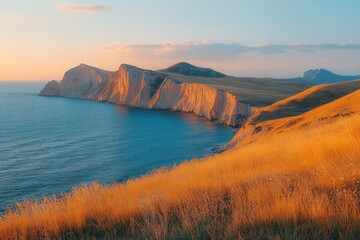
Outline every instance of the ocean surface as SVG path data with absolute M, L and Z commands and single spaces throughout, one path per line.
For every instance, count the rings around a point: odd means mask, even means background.
M 165 110 L 151 110 L 135 108 L 93 101 L 56 97 L 41 97 L 36 95 L 46 82 L 0 82 L 0 212 L 4 212 L 7 207 L 14 205 L 15 201 L 21 202 L 25 198 L 40 198 L 44 195 L 57 194 L 69 191 L 75 185 L 89 184 L 95 181 L 102 183 L 122 182 L 132 177 L 137 177 L 147 173 L 152 169 L 181 163 L 185 160 L 205 156 L 212 153 L 211 148 L 218 144 L 222 144 L 228 141 L 235 134 L 235 130 L 224 126 L 200 119 L 193 114 L 176 112 Z

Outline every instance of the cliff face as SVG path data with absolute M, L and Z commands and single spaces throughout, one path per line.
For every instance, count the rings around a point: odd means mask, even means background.
M 150 108 L 170 109 L 187 112 L 192 112 L 199 116 L 203 117 L 210 120 L 214 120 L 232 126 L 239 126 L 243 124 L 252 113 L 252 108 L 248 105 L 237 102 L 237 99 L 230 93 L 210 87 L 205 85 L 192 83 L 182 83 L 167 77 L 154 96 L 149 105 Z
M 63 80 L 59 84 L 54 81 L 48 83 L 40 93 L 40 95 L 73 97 L 84 98 L 101 101 L 106 101 L 118 104 L 124 104 L 132 106 L 159 109 L 170 109 L 174 110 L 194 113 L 199 116 L 235 127 L 243 125 L 248 118 L 253 114 L 253 108 L 249 105 L 238 102 L 235 96 L 227 92 L 204 85 L 196 83 L 184 83 L 168 77 L 164 74 L 159 72 L 141 69 L 133 66 L 123 64 L 116 73 L 102 70 L 83 65 L 74 68 L 65 73 Z
M 90 99 L 98 100 L 103 101 L 108 101 L 114 103 L 130 105 L 130 106 L 147 107 L 153 96 L 166 77 L 166 75 L 153 71 L 145 70 L 140 69 L 133 66 L 122 64 L 119 69 L 119 70 L 115 76 L 110 78 L 105 86 L 98 93 L 94 92 L 89 93 L 87 96 Z
M 55 81 L 51 81 L 42 89 L 39 95 L 46 96 L 59 96 L 79 98 L 84 98 L 89 94 L 95 92 L 99 86 L 104 85 L 107 81 L 111 75 L 115 74 L 115 72 L 106 71 L 89 66 L 84 64 L 80 64 L 80 65 L 69 70 L 65 73 L 63 78 L 59 83 Z

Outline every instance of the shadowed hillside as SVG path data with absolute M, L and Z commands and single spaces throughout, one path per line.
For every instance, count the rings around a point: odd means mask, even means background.
M 248 144 L 242 144 L 233 149 L 217 155 L 199 160 L 192 160 L 170 170 L 161 169 L 141 178 L 110 186 L 103 186 L 95 183 L 91 186 L 75 187 L 71 193 L 65 194 L 61 199 L 53 196 L 37 202 L 28 201 L 7 212 L 0 220 L 0 239 L 25 238 L 31 239 L 46 238 L 118 238 L 137 239 L 141 238 L 154 239 L 289 239 L 357 239 L 360 233 L 360 90 L 298 116 L 264 122 L 259 132 L 266 131 L 266 138 L 256 134 Z

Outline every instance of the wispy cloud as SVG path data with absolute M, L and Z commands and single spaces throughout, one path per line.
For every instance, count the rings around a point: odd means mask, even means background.
M 100 48 L 117 54 L 136 55 L 140 55 L 144 57 L 149 56 L 168 58 L 208 60 L 229 60 L 238 58 L 241 54 L 249 52 L 255 52 L 265 54 L 279 54 L 286 53 L 287 51 L 310 52 L 332 50 L 360 50 L 360 43 L 349 42 L 347 43 L 331 43 L 309 44 L 294 43 L 288 44 L 279 44 L 261 43 L 253 46 L 249 46 L 236 43 L 229 44 L 221 43 L 215 43 L 207 41 L 192 41 L 190 42 L 169 42 L 158 44 L 126 44 L 118 42 L 108 44 L 99 46 Z
M 353 49 L 351 50 L 360 49 L 360 43 L 348 42 L 344 42 L 346 43 L 331 43 L 309 44 L 296 43 L 288 44 L 269 44 L 259 45 L 255 46 L 255 50 L 266 53 L 278 53 L 285 52 L 289 50 L 294 50 L 302 52 L 313 52 L 323 50 L 347 49 Z
M 58 5 L 58 9 L 62 11 L 72 11 L 89 12 L 93 12 L 109 10 L 110 9 L 108 6 L 104 5 L 90 5 L 92 6 L 86 5 L 82 5 L 74 3 L 61 3 Z

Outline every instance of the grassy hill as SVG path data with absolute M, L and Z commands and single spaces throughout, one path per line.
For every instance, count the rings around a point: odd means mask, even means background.
M 300 81 L 288 80 L 282 80 L 267 78 L 236 77 L 229 76 L 218 78 L 195 77 L 172 73 L 166 73 L 174 79 L 184 82 L 205 84 L 206 85 L 232 93 L 233 95 L 237 97 L 238 101 L 258 107 L 266 106 L 283 99 L 298 93 L 310 87 L 310 85 Z
M 62 198 L 50 197 L 38 202 L 26 202 L 9 211 L 0 219 L 0 239 L 25 238 L 33 239 L 44 238 L 75 238 L 188 239 L 357 239 L 360 233 L 360 91 L 357 91 L 298 116 L 261 122 L 263 128 L 246 144 L 241 144 L 230 150 L 220 154 L 202 159 L 195 159 L 169 169 L 160 169 L 139 179 L 132 179 L 125 183 L 103 186 L 95 183 L 91 186 L 75 187 L 71 193 L 65 194 Z M 273 129 L 265 132 L 267 125 Z M 263 130 L 266 134 L 260 134 Z
M 181 62 L 164 69 L 158 71 L 170 73 L 176 73 L 189 76 L 208 77 L 219 77 L 217 78 L 225 77 L 226 75 L 222 73 L 216 71 L 210 68 L 204 68 L 195 66 L 185 62 Z
M 215 88 L 229 92 L 237 97 L 238 101 L 258 107 L 266 106 L 283 99 L 298 93 L 312 86 L 306 82 L 292 79 L 282 79 L 262 78 L 240 77 L 234 77 L 223 74 L 209 68 L 202 68 L 186 63 L 179 63 L 167 68 L 159 71 L 164 73 L 172 78 L 181 82 L 204 84 Z
M 269 106 L 264 107 L 260 109 L 256 115 L 250 120 L 251 124 L 254 124 L 268 120 L 287 117 L 294 116 L 304 113 L 310 110 L 337 99 L 355 91 L 360 89 L 360 80 L 356 80 L 352 81 L 349 81 L 331 84 L 327 84 L 319 85 L 312 87 L 304 91 L 277 102 Z
M 219 147 L 218 151 L 231 148 L 239 144 L 245 144 L 250 143 L 260 138 L 264 138 L 286 132 L 299 131 L 309 128 L 317 128 L 327 124 L 330 124 L 340 118 L 347 117 L 355 114 L 360 111 L 360 89 L 354 92 L 329 103 L 325 104 L 299 115 L 288 117 L 284 117 L 258 122 L 259 120 L 272 116 L 269 114 L 277 114 L 278 109 L 274 108 L 274 112 L 269 112 L 266 116 L 262 116 L 262 109 L 250 119 L 248 121 L 236 134 L 228 143 L 223 146 Z M 315 91 L 321 89 L 325 86 L 318 86 L 318 87 L 310 89 L 312 91 L 306 91 L 296 96 L 303 96 L 302 100 L 307 99 L 305 98 L 310 95 L 307 93 L 317 93 L 321 91 Z M 292 97 L 274 104 L 276 106 L 288 106 L 281 103 L 291 103 Z M 296 109 L 298 109 L 298 105 L 295 105 Z M 289 106 L 293 106 L 293 104 L 288 104 Z M 313 102 L 317 102 L 314 99 Z M 289 109 L 288 112 L 292 112 Z M 298 99 L 297 97 L 293 99 Z

